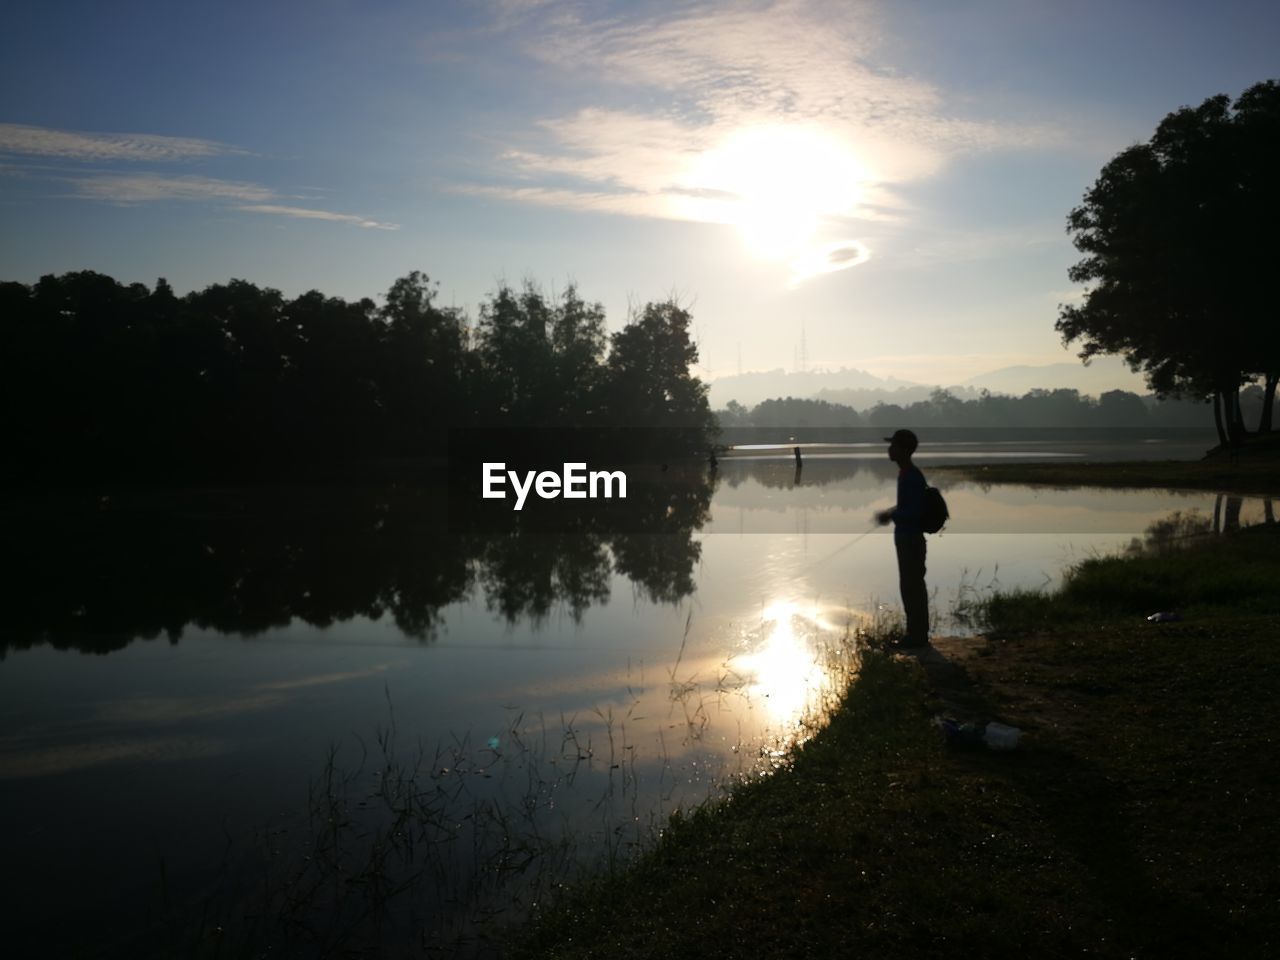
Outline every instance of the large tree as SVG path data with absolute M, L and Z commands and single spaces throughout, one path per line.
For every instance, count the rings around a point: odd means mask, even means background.
M 650 302 L 630 318 L 626 326 L 612 335 L 606 374 L 604 412 L 613 425 L 657 428 L 663 433 L 658 445 L 667 454 L 695 452 L 704 447 L 717 428 L 707 400 L 708 387 L 690 372 L 698 360 L 698 349 L 690 334 L 692 314 L 673 299 L 661 302 Z
M 1280 167 L 1280 86 L 1272 80 L 1247 89 L 1233 104 L 1224 94 L 1167 115 L 1148 142 L 1130 147 L 1111 160 L 1068 218 L 1068 233 L 1085 257 L 1070 270 L 1070 279 L 1089 286 L 1081 304 L 1063 306 L 1056 326 L 1066 343 L 1080 342 L 1083 360 L 1102 354 L 1122 353 L 1133 369 L 1143 371 L 1156 394 L 1214 399 L 1217 428 L 1222 442 L 1238 442 L 1245 432 L 1239 401 L 1239 386 L 1261 376 L 1266 382 L 1266 400 L 1261 429 L 1272 428 L 1269 414 L 1280 372 L 1280 338 L 1272 311 L 1270 269 L 1280 251 L 1280 237 L 1274 229 L 1280 205 L 1275 176 Z

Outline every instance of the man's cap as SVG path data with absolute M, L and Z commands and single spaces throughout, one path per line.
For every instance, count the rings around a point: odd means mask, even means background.
M 890 437 L 885 437 L 884 440 L 892 444 L 896 444 L 905 449 L 910 453 L 915 451 L 918 446 L 918 439 L 913 431 L 906 429 L 899 429 Z

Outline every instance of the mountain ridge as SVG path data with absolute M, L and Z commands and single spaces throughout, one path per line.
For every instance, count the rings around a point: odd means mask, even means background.
M 723 408 L 732 400 L 748 407 L 778 397 L 812 398 L 847 404 L 860 409 L 879 403 L 910 403 L 925 399 L 936 389 L 943 388 L 962 399 L 976 397 L 984 388 L 992 393 L 1020 396 L 1032 389 L 1076 389 L 1082 394 L 1097 396 L 1110 390 L 1121 389 L 1141 394 L 1148 392 L 1140 376 L 1131 372 L 1120 358 L 1101 358 L 1088 365 L 1067 362 L 1039 365 L 1023 364 L 994 369 L 954 384 L 927 384 L 894 377 L 880 377 L 865 370 L 843 367 L 836 370 L 788 371 L 782 368 L 726 376 L 709 381 L 712 408 Z

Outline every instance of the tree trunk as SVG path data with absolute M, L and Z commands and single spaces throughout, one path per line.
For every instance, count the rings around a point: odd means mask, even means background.
M 1278 381 L 1280 381 L 1280 373 L 1274 372 L 1266 374 L 1263 407 L 1259 428 L 1259 433 L 1265 434 L 1273 430 L 1273 409 Z
M 1243 423 L 1240 403 L 1238 378 L 1234 378 L 1231 382 L 1229 387 L 1223 388 L 1223 403 L 1227 434 L 1229 443 L 1233 447 L 1241 446 L 1246 434 Z
M 1220 446 L 1226 447 L 1228 441 L 1228 437 L 1223 425 L 1222 410 L 1222 391 L 1215 388 L 1214 395 L 1213 413 L 1215 427 L 1217 432 Z

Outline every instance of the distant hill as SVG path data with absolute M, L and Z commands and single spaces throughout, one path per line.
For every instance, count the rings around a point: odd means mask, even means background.
M 858 410 L 866 410 L 880 403 L 904 406 L 927 399 L 938 387 L 925 385 L 903 386 L 893 390 L 867 388 L 859 389 L 824 389 L 819 391 L 815 399 L 850 406 Z M 966 400 L 975 399 L 979 394 L 978 390 L 962 386 L 950 386 L 945 389 L 958 399 Z
M 848 368 L 829 371 L 788 372 L 780 368 L 718 378 L 710 383 L 710 401 L 713 409 L 722 409 L 731 399 L 749 407 L 768 399 L 787 397 L 820 399 L 864 410 L 878 403 L 894 403 L 904 405 L 926 399 L 939 385 L 923 384 L 891 377 L 882 378 L 863 370 Z M 984 389 L 994 394 L 1021 396 L 1033 389 L 1075 389 L 1084 395 L 1097 396 L 1110 390 L 1121 389 L 1140 394 L 1148 393 L 1143 378 L 1131 372 L 1120 358 L 1104 357 L 1095 360 L 1088 366 L 1075 362 L 1005 367 L 973 377 L 963 383 L 946 385 L 946 389 L 959 399 L 973 399 Z
M 767 399 L 782 397 L 812 398 L 828 391 L 859 391 L 892 392 L 902 388 L 915 388 L 925 391 L 916 400 L 927 396 L 931 388 L 905 380 L 878 377 L 866 371 L 847 368 L 817 371 L 791 372 L 780 368 L 767 371 L 756 371 L 719 378 L 710 382 L 710 401 L 713 408 L 723 408 L 731 399 L 747 406 L 753 406 Z
M 1116 357 L 1103 357 L 1093 360 L 1088 367 L 1077 361 L 1042 365 L 1010 366 L 982 374 L 965 381 L 963 385 L 977 390 L 986 389 L 991 392 L 1020 396 L 1033 389 L 1076 389 L 1082 394 L 1096 396 L 1111 390 L 1120 389 L 1144 395 L 1148 390 L 1141 375 L 1132 373 L 1121 359 Z

